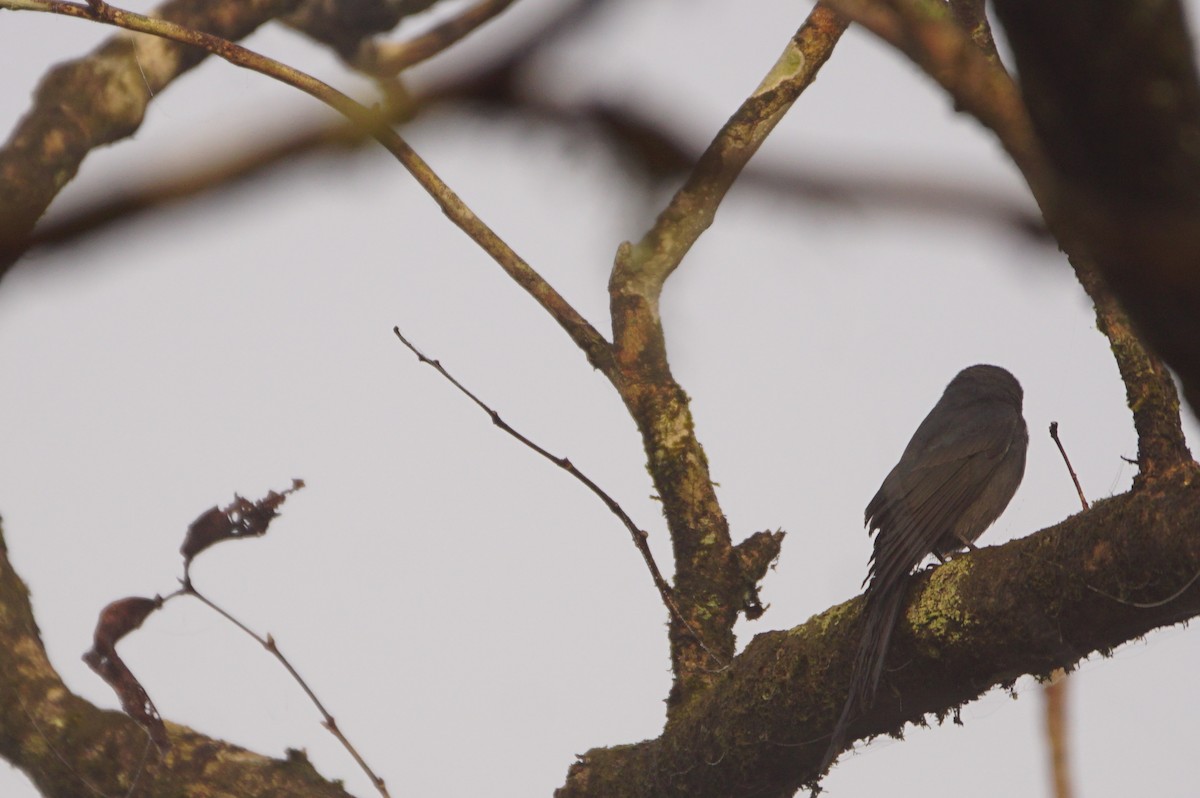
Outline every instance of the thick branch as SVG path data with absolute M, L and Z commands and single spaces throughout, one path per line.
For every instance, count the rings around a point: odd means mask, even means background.
M 706 457 L 695 434 L 687 396 L 670 373 L 658 305 L 662 284 L 713 218 L 720 201 L 753 153 L 823 64 L 847 24 L 837 15 L 818 5 L 765 80 L 723 128 L 653 228 L 637 246 L 622 245 L 609 283 L 617 376 L 614 382 L 641 433 L 650 471 L 670 528 L 676 567 L 674 589 L 686 623 L 672 618 L 670 633 L 674 684 L 667 704 L 672 710 L 712 681 L 734 655 L 733 625 L 746 602 L 743 571 L 732 546 L 728 525 L 713 488 Z
M 99 709 L 68 690 L 47 659 L 31 609 L 28 591 L 9 563 L 3 537 L 0 532 L 0 720 L 0 756 L 25 773 L 46 798 L 76 798 L 87 795 L 164 796 L 188 794 L 201 782 L 216 795 L 287 795 L 308 798 L 349 798 L 337 782 L 324 780 L 298 751 L 285 760 L 271 759 L 170 723 L 172 749 L 164 761 L 158 759 L 146 733 L 124 714 Z
M 57 66 L 46 75 L 36 93 L 33 104 L 0 151 L 0 277 L 19 256 L 33 226 L 63 186 L 73 178 L 84 158 L 94 149 L 132 135 L 138 129 L 151 98 L 206 57 L 205 51 L 157 38 L 116 36 L 86 57 Z M 234 3 L 215 3 L 210 0 L 173 0 L 156 11 L 163 19 L 232 40 L 242 39 L 264 23 L 294 9 L 300 0 L 250 0 Z
M 996 685 L 1009 685 L 1022 674 L 1046 675 L 1058 667 L 1069 668 L 1093 651 L 1106 653 L 1119 644 L 1200 614 L 1200 586 L 1174 595 L 1200 572 L 1200 481 L 1175 480 L 1154 491 L 1136 491 L 1113 498 L 1046 530 L 998 547 L 986 548 L 912 579 L 905 617 L 896 633 L 876 706 L 850 724 L 853 739 L 901 732 L 906 723 L 920 723 L 930 713 L 942 716 Z M 843 694 L 858 643 L 860 598 L 829 610 L 790 631 L 759 634 L 708 691 L 683 708 L 661 738 L 630 746 L 590 751 L 573 767 L 557 798 L 655 796 L 784 798 L 813 779 L 840 704 L 829 696 Z

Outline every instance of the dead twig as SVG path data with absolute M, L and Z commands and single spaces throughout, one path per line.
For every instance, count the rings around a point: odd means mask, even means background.
M 399 341 L 415 355 L 420 362 L 431 367 L 488 415 L 492 423 L 533 451 L 573 476 L 601 500 L 626 528 L 644 561 L 664 604 L 674 617 L 699 641 L 699 637 L 686 621 L 675 600 L 673 590 L 662 574 L 648 545 L 648 533 L 638 527 L 617 501 L 581 471 L 566 457 L 556 456 L 512 427 L 492 408 L 448 372 L 439 361 L 428 357 L 408 340 L 396 326 L 392 330 Z M 722 668 L 726 664 L 710 650 L 709 654 Z

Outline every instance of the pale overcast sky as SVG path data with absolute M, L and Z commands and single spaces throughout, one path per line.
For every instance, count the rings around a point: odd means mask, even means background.
M 394 340 L 395 324 L 528 436 L 574 462 L 616 498 L 644 529 L 665 571 L 671 552 L 635 429 L 615 394 L 549 318 L 454 227 L 384 151 L 327 159 L 111 230 L 73 247 L 33 254 L 0 283 L 0 452 L 0 511 L 13 563 L 30 585 L 49 654 L 73 691 L 110 708 L 117 699 L 82 662 L 98 610 L 115 597 L 173 590 L 182 531 L 205 508 L 306 479 L 266 539 L 225 544 L 201 556 L 196 584 L 281 645 L 398 796 L 550 795 L 578 752 L 657 736 L 670 677 L 662 606 L 624 528 L 585 488 L 495 429 L 481 413 Z M 789 532 L 778 566 L 762 583 L 767 615 L 737 628 L 742 645 L 760 631 L 791 627 L 858 592 L 870 551 L 861 511 L 955 371 L 978 361 L 1006 366 L 1024 383 L 1031 440 L 1025 483 L 982 545 L 1026 535 L 1078 511 L 1078 500 L 1045 428 L 1056 419 L 1090 499 L 1127 490 L 1137 446 L 1117 371 L 1082 292 L 1057 249 L 1024 239 L 1003 222 L 897 207 L 814 205 L 738 186 L 666 290 L 663 307 L 674 373 L 692 398 L 697 427 L 736 538 L 770 527 Z M 607 331 L 606 278 L 618 242 L 642 234 L 663 201 L 632 190 L 610 156 L 580 135 L 525 121 L 440 114 L 401 131 L 465 200 L 600 329 Z M 809 5 L 763 0 L 745 3 L 622 2 L 540 61 L 538 77 L 557 97 L 629 101 L 701 147 L 768 69 Z M 854 30 L 756 159 L 758 166 L 803 164 L 833 174 L 965 185 L 1033 207 L 993 140 L 903 59 Z M 177 601 L 121 646 L 165 717 L 269 755 L 304 747 L 320 770 L 362 797 L 373 791 L 275 662 L 203 607 Z M 1200 773 L 1189 728 L 1200 709 L 1200 632 L 1176 626 L 1084 663 L 1072 681 L 1072 752 L 1080 797 L 1193 795 Z M 910 730 L 903 744 L 885 739 L 844 757 L 825 783 L 832 796 L 1048 795 L 1039 686 L 1025 678 L 963 709 L 963 726 Z M 324 111 L 295 91 L 213 60 L 162 93 L 134 139 L 93 154 L 52 214 Z M 11 129 L 46 65 L 82 52 L 109 32 L 76 20 L 6 12 L 0 19 L 0 128 Z M 246 43 L 354 91 L 366 89 L 323 51 L 272 25 Z M 475 57 L 510 40 L 554 3 L 525 0 L 464 48 Z M 0 764 L 0 796 L 32 798 L 28 781 Z M 451 55 L 416 73 L 421 80 L 454 72 Z

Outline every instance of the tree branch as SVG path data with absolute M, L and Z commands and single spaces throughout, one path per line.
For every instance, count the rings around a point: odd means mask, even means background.
M 942 717 L 996 685 L 1009 686 L 1022 674 L 1045 675 L 1060 667 L 1068 669 L 1091 652 L 1104 652 L 1156 629 L 1200 615 L 1200 590 L 1194 586 L 1167 603 L 1144 609 L 1133 602 L 1151 603 L 1173 595 L 1200 571 L 1200 481 L 1164 480 L 1159 491 L 1135 491 L 1110 499 L 1053 527 L 997 547 L 988 547 L 912 578 L 904 619 L 896 632 L 880 695 L 874 707 L 851 723 L 851 738 L 900 734 L 907 723 L 923 723 L 930 714 Z M 783 798 L 812 783 L 840 705 L 829 698 L 847 683 L 859 638 L 860 598 L 833 608 L 791 630 L 759 634 L 711 687 L 678 713 L 661 738 L 633 745 L 589 751 L 572 767 L 556 798 L 709 797 Z
M 354 67 L 368 74 L 386 77 L 394 77 L 404 70 L 445 50 L 506 10 L 515 0 L 479 0 L 458 15 L 436 26 L 418 37 L 402 42 L 382 42 L 366 41 L 362 42 L 353 58 Z
M 662 285 L 703 231 L 710 225 L 719 203 L 748 160 L 824 63 L 847 24 L 836 14 L 818 4 L 761 85 L 725 125 L 658 220 L 639 245 L 622 244 L 609 282 L 617 376 L 614 381 L 642 436 L 649 469 L 669 523 L 676 566 L 674 588 L 687 625 L 672 620 L 670 635 L 674 681 L 668 701 L 668 718 L 691 695 L 709 685 L 734 654 L 733 626 L 741 609 L 754 604 L 745 600 L 744 575 L 733 548 L 727 521 L 716 498 L 705 454 L 696 437 L 687 397 L 670 372 L 658 305 Z
M 105 195 L 71 213 L 42 221 L 32 233 L 28 248 L 62 245 L 164 206 L 216 193 L 276 169 L 300 167 L 306 157 L 348 157 L 373 140 L 358 126 L 344 122 L 314 124 L 307 128 L 296 122 L 265 127 L 291 130 L 274 140 L 253 143 L 253 148 L 198 156 L 206 162 L 180 172 L 160 175 L 154 182 L 113 186 Z M 756 166 L 753 162 L 744 169 L 738 183 L 742 189 L 797 203 L 828 204 L 855 210 L 867 205 L 902 208 L 906 213 L 927 213 L 938 218 L 958 216 L 980 220 L 1040 242 L 1050 240 L 1038 212 L 985 187 L 932 179 L 922 174 L 892 177 L 873 175 L 856 177 L 795 164 Z M 569 135 L 583 131 L 602 146 L 608 146 L 627 169 L 646 186 L 654 188 L 688 170 L 700 153 L 691 153 L 674 132 L 658 128 L 632 108 L 594 103 L 563 107 L 516 95 L 518 88 L 504 88 L 502 96 L 484 95 L 471 79 L 458 90 L 447 86 L 429 97 L 416 96 L 386 113 L 396 122 L 407 121 L 437 105 L 487 103 L 527 119 L 549 125 Z
M 664 283 L 702 233 L 711 225 L 720 203 L 743 169 L 784 115 L 813 80 L 830 55 L 849 21 L 823 4 L 818 4 L 759 86 L 726 123 L 696 164 L 687 180 L 658 218 L 655 224 L 614 270 L 612 290 L 635 292 L 656 301 Z
M 1 277 L 23 252 L 30 230 L 64 185 L 74 177 L 84 158 L 94 149 L 132 135 L 139 128 L 150 99 L 203 60 L 205 51 L 157 38 L 120 36 L 111 39 L 88 56 L 56 66 L 45 76 L 35 94 L 33 106 L 20 121 L 0 151 L 0 271 Z M 165 21 L 208 32 L 225 40 L 242 39 L 264 23 L 295 9 L 301 0 L 248 0 L 234 3 L 205 0 L 173 0 L 155 11 Z

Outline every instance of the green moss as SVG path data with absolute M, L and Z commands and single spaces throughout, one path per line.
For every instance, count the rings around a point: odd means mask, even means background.
M 936 641 L 955 642 L 969 635 L 970 629 L 974 624 L 970 616 L 963 608 L 964 603 L 959 589 L 960 581 L 974 568 L 970 558 L 963 558 L 933 570 L 927 588 L 920 593 L 918 600 L 907 611 L 907 621 L 924 635 Z M 928 652 L 936 655 L 938 648 L 932 647 Z

